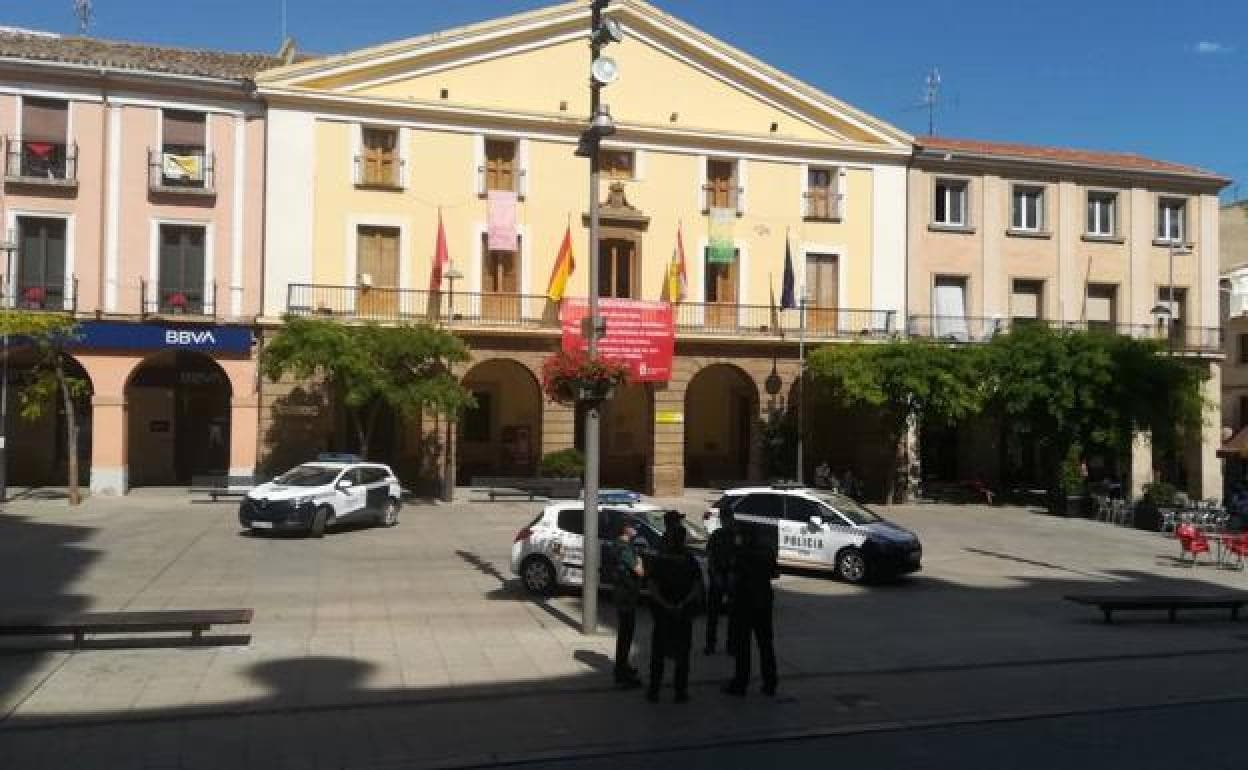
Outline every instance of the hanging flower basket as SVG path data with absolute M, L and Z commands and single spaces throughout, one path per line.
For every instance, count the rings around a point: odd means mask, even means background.
M 187 309 L 189 303 L 185 294 L 181 292 L 175 292 L 169 296 L 167 302 L 170 308 L 173 312 L 184 313 Z
M 551 401 L 568 405 L 580 403 L 600 403 L 611 398 L 617 388 L 627 382 L 628 370 L 626 366 L 600 358 L 591 358 L 584 352 L 579 351 L 574 353 L 559 352 L 546 359 L 542 367 L 542 384 L 544 392 Z

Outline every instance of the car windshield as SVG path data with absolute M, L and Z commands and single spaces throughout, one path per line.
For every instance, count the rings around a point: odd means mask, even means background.
M 274 483 L 285 486 L 308 487 L 321 486 L 330 484 L 339 473 L 339 469 L 314 466 L 298 466 L 277 478 Z
M 833 508 L 855 524 L 863 525 L 883 521 L 880 516 L 846 496 L 833 494 L 822 494 L 818 496 L 821 501 Z

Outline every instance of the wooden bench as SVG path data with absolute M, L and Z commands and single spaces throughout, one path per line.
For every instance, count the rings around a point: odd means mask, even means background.
M 1112 623 L 1112 613 L 1116 611 L 1131 610 L 1167 610 L 1170 623 L 1176 622 L 1176 614 L 1179 609 L 1229 609 L 1233 620 L 1238 620 L 1240 609 L 1248 603 L 1248 594 L 1211 594 L 1209 595 L 1068 595 L 1064 599 L 1079 604 L 1100 607 L 1106 623 Z
M 208 496 L 212 502 L 217 502 L 220 497 L 235 498 L 244 497 L 251 489 L 263 482 L 258 476 L 236 476 L 212 475 L 193 477 L 189 492 Z
M 0 617 L 0 636 L 49 636 L 72 635 L 75 647 L 81 647 L 87 633 L 152 633 L 189 631 L 193 642 L 201 641 L 203 632 L 215 625 L 238 625 L 251 623 L 254 611 L 250 608 L 235 609 L 152 611 L 91 612 L 56 615 L 35 615 L 19 617 Z
M 499 497 L 526 497 L 531 501 L 539 498 L 550 499 L 560 498 L 571 499 L 579 497 L 582 487 L 580 479 L 569 478 L 511 477 L 473 477 L 471 484 L 477 491 L 488 496 L 492 502 Z

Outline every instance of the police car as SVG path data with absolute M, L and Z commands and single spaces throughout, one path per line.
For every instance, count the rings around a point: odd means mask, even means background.
M 315 537 L 322 537 L 326 529 L 340 522 L 372 521 L 383 526 L 392 527 L 398 523 L 402 490 L 399 482 L 390 468 L 382 464 L 365 462 L 352 455 L 324 454 L 316 461 L 297 466 L 269 483 L 260 485 L 248 492 L 240 506 L 239 519 L 242 526 L 254 532 L 285 530 L 303 531 Z
M 707 531 L 720 528 L 720 511 L 730 509 L 738 521 L 775 526 L 779 562 L 786 566 L 833 571 L 837 576 L 851 583 L 860 583 L 869 579 L 910 573 L 921 569 L 922 547 L 917 534 L 884 519 L 869 509 L 845 496 L 798 486 L 774 486 L 729 489 L 704 515 Z
M 583 584 L 584 540 L 584 501 L 570 501 L 550 504 L 527 526 L 516 535 L 512 547 L 511 572 L 518 576 L 527 591 L 540 595 L 550 595 L 561 587 L 579 587 Z M 646 503 L 600 505 L 599 532 L 603 555 L 600 572 L 604 586 L 610 583 L 606 544 L 617 537 L 626 516 L 638 523 L 637 545 L 642 554 L 658 551 L 663 534 L 665 509 Z M 700 529 L 687 526 L 692 542 L 699 539 Z

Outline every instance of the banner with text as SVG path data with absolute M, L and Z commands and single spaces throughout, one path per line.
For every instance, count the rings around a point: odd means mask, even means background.
M 668 303 L 625 299 L 603 298 L 599 300 L 600 313 L 606 324 L 606 336 L 599 339 L 599 352 L 602 357 L 629 366 L 632 382 L 667 382 L 671 377 L 674 346 L 674 332 L 672 308 Z M 562 339 L 563 349 L 568 352 L 587 349 L 584 322 L 588 317 L 588 301 L 584 299 L 565 299 L 561 309 Z

